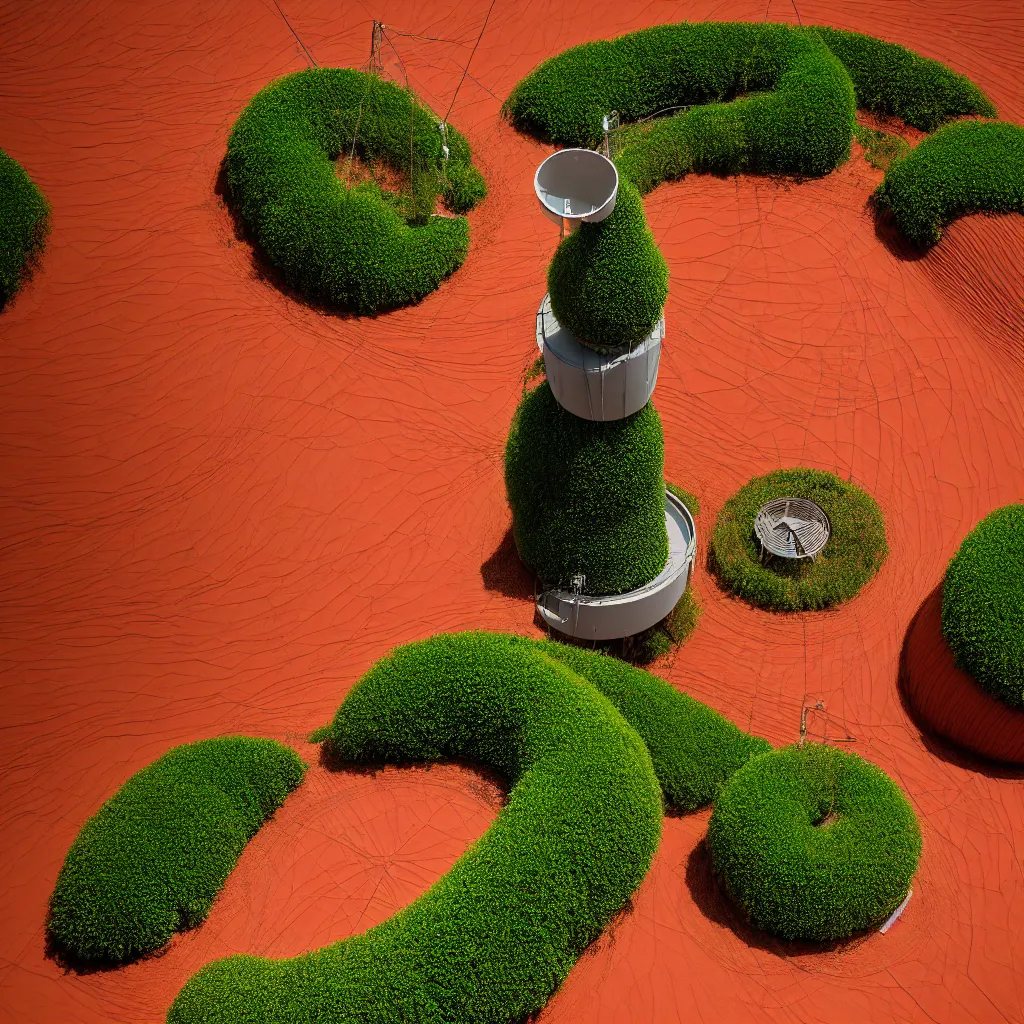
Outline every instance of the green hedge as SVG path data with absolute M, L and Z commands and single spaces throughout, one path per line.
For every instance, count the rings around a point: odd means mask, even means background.
M 546 586 L 567 587 L 573 574 L 584 573 L 586 594 L 613 594 L 633 590 L 652 580 L 665 566 L 668 556 L 663 473 L 663 435 L 659 416 L 651 404 L 626 419 L 604 422 L 582 420 L 559 407 L 546 381 L 524 395 L 511 425 L 505 452 L 505 481 L 513 518 L 513 532 L 520 555 Z
M 58 948 L 80 960 L 120 963 L 161 947 L 175 932 L 200 925 L 246 844 L 301 780 L 305 767 L 294 751 L 270 740 L 227 736 L 177 747 L 130 778 L 85 824 L 68 853 L 51 897 L 48 930 Z
M 700 502 L 696 495 L 689 491 L 681 487 L 670 482 L 666 481 L 665 488 L 671 493 L 681 501 L 695 518 L 700 512 Z
M 854 94 L 848 75 L 817 34 L 771 23 L 705 23 L 656 26 L 611 40 L 582 44 L 546 61 L 516 86 L 503 108 L 515 128 L 559 144 L 593 146 L 602 138 L 602 115 L 617 109 L 623 123 L 634 122 L 672 107 L 698 105 L 692 110 L 649 123 L 645 129 L 626 132 L 626 148 L 615 158 L 621 172 L 645 194 L 662 181 L 696 170 L 730 174 L 743 170 L 821 176 L 848 157 L 855 117 Z
M 541 1009 L 586 948 L 625 905 L 645 875 L 661 837 L 661 798 L 650 758 L 640 738 L 597 690 L 584 684 L 566 665 L 529 647 L 518 649 L 504 638 L 470 635 L 436 637 L 401 648 L 374 666 L 348 695 L 328 731 L 333 755 L 362 765 L 469 757 L 505 773 L 512 784 L 507 803 L 493 825 L 425 895 L 369 932 L 287 961 L 237 955 L 207 966 L 186 985 L 169 1011 L 170 1024 L 258 1024 L 326 1024 L 354 1020 L 427 1024 L 503 1024 L 524 1019 Z
M 559 323 L 573 333 L 582 342 L 601 351 L 640 344 L 651 334 L 662 314 L 668 291 L 668 268 L 646 220 L 640 195 L 627 180 L 621 180 L 614 212 L 603 221 L 593 224 L 584 223 L 560 243 L 549 268 L 548 281 L 552 311 Z
M 755 758 L 735 773 L 718 796 L 709 826 L 708 842 L 715 868 L 731 895 L 756 927 L 785 939 L 823 941 L 841 939 L 884 922 L 905 898 L 919 861 L 922 840 L 914 811 L 900 789 L 881 769 L 855 755 L 822 744 L 782 749 Z
M 729 173 L 744 171 L 814 176 L 828 173 L 848 156 L 856 106 L 900 118 L 928 132 L 952 117 L 967 114 L 995 116 L 995 108 L 969 79 L 904 47 L 859 34 L 824 27 L 804 29 L 773 23 L 686 22 L 652 27 L 611 40 L 581 44 L 547 60 L 516 85 L 502 109 L 516 129 L 560 145 L 593 147 L 602 139 L 602 115 L 616 109 L 627 128 L 618 135 L 625 146 L 615 159 L 620 171 L 645 194 L 662 182 L 694 171 Z M 677 107 L 689 108 L 673 116 L 637 123 Z
M 18 162 L 0 149 L 0 310 L 19 289 L 32 259 L 41 249 L 48 229 L 50 209 L 46 199 Z
M 943 127 L 932 136 L 925 139 L 904 158 L 893 164 L 875 193 L 879 206 L 891 209 L 897 225 L 904 235 L 917 245 L 927 247 L 938 242 L 944 225 L 964 214 L 979 211 L 1003 213 L 1024 213 L 1024 127 L 1008 123 L 960 122 Z
M 876 572 L 887 554 L 884 523 L 880 509 L 868 493 L 830 473 L 809 469 L 786 469 L 753 479 L 725 503 L 716 522 L 710 544 L 710 566 L 726 589 L 760 607 L 779 612 L 822 609 L 851 599 Z M 806 498 L 816 502 L 828 515 L 831 527 L 830 539 L 815 561 L 771 558 L 762 564 L 760 545 L 753 531 L 754 518 L 765 502 L 784 497 Z
M 996 109 L 977 86 L 966 77 L 958 74 L 937 61 L 924 57 L 902 46 L 853 32 L 818 26 L 817 30 L 828 47 L 843 64 L 853 83 L 858 107 L 878 114 L 897 117 L 925 132 L 931 132 L 953 117 L 974 114 L 986 117 L 996 117 Z
M 610 656 L 551 641 L 534 641 L 519 637 L 507 637 L 509 643 L 535 649 L 559 661 L 602 692 L 647 745 L 667 808 L 677 813 L 690 812 L 712 803 L 727 780 L 754 756 L 772 749 L 766 740 L 744 733 L 719 713 L 679 691 L 660 678 Z
M 454 212 L 465 212 L 485 194 L 483 179 L 472 165 L 467 141 L 451 127 L 448 131 L 449 159 L 445 168 L 441 154 L 442 139 L 436 118 L 405 91 L 374 76 L 346 69 L 316 68 L 283 77 L 259 91 L 236 122 L 228 142 L 227 171 L 232 199 L 262 250 L 288 283 L 311 299 L 362 314 L 371 314 L 420 300 L 463 263 L 469 245 L 466 219 L 431 216 L 439 194 Z M 407 175 L 412 171 L 404 210 L 396 197 L 371 180 L 347 188 L 336 176 L 332 158 L 350 153 L 355 135 L 357 156 Z
M 1011 707 L 1024 711 L 1024 504 L 1014 504 L 996 510 L 983 519 L 966 537 L 948 568 L 943 585 L 942 627 L 958 666 L 975 678 L 980 685 Z

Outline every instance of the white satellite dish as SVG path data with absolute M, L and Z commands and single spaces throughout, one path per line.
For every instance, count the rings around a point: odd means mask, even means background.
M 535 191 L 542 210 L 546 216 L 564 229 L 576 230 L 581 222 L 596 223 L 608 217 L 615 208 L 619 179 L 615 165 L 601 153 L 586 149 L 564 149 L 553 154 L 540 164 L 535 175 Z

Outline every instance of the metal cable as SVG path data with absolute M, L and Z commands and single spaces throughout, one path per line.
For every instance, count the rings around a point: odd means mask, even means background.
M 482 37 L 495 3 L 495 0 L 491 0 L 485 19 L 475 44 L 464 69 L 462 78 L 456 89 L 451 102 L 445 116 L 442 120 L 447 121 L 462 85 L 468 73 L 468 69 L 478 47 Z
M 273 0 L 275 6 L 291 32 L 311 63 L 315 67 L 319 66 L 312 54 L 303 42 L 285 14 L 277 0 Z

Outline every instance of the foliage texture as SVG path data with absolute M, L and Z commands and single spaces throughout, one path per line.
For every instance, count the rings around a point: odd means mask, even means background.
M 463 263 L 468 247 L 468 228 L 465 218 L 432 216 L 439 194 L 453 212 L 465 212 L 485 194 L 483 179 L 472 165 L 467 141 L 451 127 L 447 132 L 450 159 L 442 160 L 442 138 L 437 119 L 407 92 L 375 76 L 346 69 L 316 68 L 283 77 L 258 92 L 238 119 L 228 141 L 227 170 L 232 199 L 261 248 L 290 285 L 312 300 L 361 314 L 371 314 L 420 300 Z M 408 177 L 408 196 L 398 197 L 371 180 L 348 186 L 336 175 L 332 158 L 354 154 L 370 163 L 379 162 Z
M 710 804 L 733 773 L 754 756 L 772 749 L 766 740 L 746 734 L 714 710 L 679 691 L 655 675 L 604 654 L 552 641 L 534 641 L 518 637 L 507 637 L 506 643 L 530 646 L 563 663 L 602 693 L 640 736 L 648 748 L 667 808 L 676 813 L 690 812 Z
M 586 576 L 585 594 L 611 594 L 631 591 L 651 581 L 665 566 L 668 556 L 663 473 L 663 437 L 660 419 L 651 403 L 627 418 L 606 422 L 582 420 L 559 407 L 546 381 L 524 394 L 511 426 L 505 450 L 505 481 L 513 518 L 513 532 L 520 556 L 547 586 L 568 586 L 574 573 Z
M 623 123 L 633 123 L 674 108 L 690 108 L 626 134 L 626 145 L 615 160 L 621 172 L 645 194 L 663 181 L 697 170 L 732 174 L 743 170 L 811 176 L 828 173 L 848 156 L 855 117 L 853 86 L 843 68 L 816 32 L 770 23 L 705 22 L 657 26 L 611 40 L 581 44 L 543 63 L 515 87 L 504 108 L 515 128 L 564 145 L 594 146 L 602 136 L 602 115 L 616 109 Z
M 875 168 L 885 171 L 897 160 L 905 156 L 910 150 L 910 145 L 897 135 L 890 134 L 879 130 L 857 125 L 854 132 L 857 142 L 863 147 L 865 159 Z
M 41 249 L 48 229 L 50 209 L 46 199 L 18 162 L 0 149 L 0 310 L 20 288 L 32 259 Z
M 677 485 L 666 481 L 665 488 L 682 502 L 690 512 L 692 516 L 696 517 L 700 511 L 700 502 L 696 495 Z
M 978 87 L 965 76 L 957 74 L 939 62 L 922 56 L 902 46 L 858 33 L 819 26 L 817 31 L 831 51 L 842 63 L 853 82 L 857 106 L 881 115 L 894 116 L 923 131 L 931 132 L 950 119 L 962 115 L 996 116 L 996 109 Z
M 743 171 L 806 176 L 826 175 L 848 157 L 856 107 L 901 119 L 929 133 L 952 118 L 964 115 L 995 116 L 995 107 L 969 79 L 900 45 L 856 33 L 824 27 L 802 29 L 774 23 L 685 22 L 649 28 L 611 40 L 580 44 L 546 61 L 515 86 L 503 110 L 516 129 L 564 146 L 595 146 L 602 138 L 602 116 L 616 110 L 624 126 L 618 133 L 617 167 L 643 193 L 692 171 L 730 174 Z
M 594 224 L 584 223 L 561 242 L 549 267 L 548 280 L 552 311 L 559 323 L 570 331 L 583 343 L 602 351 L 639 345 L 651 334 L 662 314 L 668 291 L 668 267 L 647 224 L 640 195 L 627 180 L 620 180 L 615 209 L 606 219 Z
M 883 515 L 874 500 L 860 488 L 827 472 L 809 469 L 786 469 L 753 479 L 725 503 L 715 525 L 710 544 L 712 569 L 727 590 L 760 607 L 777 611 L 820 610 L 849 600 L 876 573 L 887 553 Z M 806 498 L 816 502 L 829 517 L 832 532 L 824 549 L 815 560 L 760 559 L 760 545 L 752 529 L 756 514 L 764 503 L 782 497 Z
M 756 927 L 787 940 L 833 941 L 875 926 L 892 914 L 906 896 L 921 854 L 921 836 L 914 811 L 898 786 L 879 768 L 853 754 L 824 745 L 810 744 L 767 753 L 750 761 L 733 775 L 717 798 L 709 825 L 708 842 L 715 868 L 729 892 Z
M 227 736 L 177 747 L 130 778 L 83 827 L 67 855 L 51 898 L 48 929 L 57 946 L 81 961 L 124 962 L 159 948 L 177 931 L 195 927 L 204 921 L 211 905 L 246 844 L 301 780 L 306 767 L 292 750 L 270 740 Z
M 959 667 L 974 677 L 979 684 L 1009 706 L 1024 711 L 1024 504 L 1014 504 L 996 510 L 983 519 L 964 540 L 948 568 L 943 586 L 942 628 Z
M 892 165 L 875 193 L 880 206 L 891 209 L 897 225 L 904 235 L 919 246 L 930 247 L 939 241 L 943 226 L 963 214 L 980 211 L 1000 213 L 1024 213 L 1024 127 L 1004 122 L 987 123 L 966 121 L 947 125 L 920 143 L 904 158 Z
M 662 810 L 658 783 L 645 745 L 604 696 L 544 650 L 479 633 L 436 637 L 398 649 L 373 667 L 346 698 L 328 731 L 333 755 L 361 764 L 468 757 L 503 772 L 512 784 L 507 804 L 493 825 L 423 897 L 370 931 L 289 961 L 237 955 L 206 966 L 180 993 L 167 1018 L 174 1024 L 291 1024 L 416 1021 L 420 1024 L 507 1024 L 539 1011 L 585 949 L 626 902 L 645 875 L 660 838 Z

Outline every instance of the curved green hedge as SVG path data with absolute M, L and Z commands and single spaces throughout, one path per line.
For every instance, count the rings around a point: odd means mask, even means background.
M 42 247 L 48 227 L 50 209 L 46 199 L 18 162 L 0 149 L 0 311 L 21 286 L 31 259 Z
M 826 472 L 809 469 L 787 469 L 754 478 L 723 505 L 710 540 L 710 566 L 727 590 L 762 608 L 779 611 L 821 610 L 852 598 L 877 571 L 888 552 L 882 515 L 874 499 L 855 485 Z M 773 558 L 761 563 L 759 542 L 753 531 L 753 520 L 763 504 L 781 497 L 807 498 L 817 503 L 829 517 L 831 529 L 830 539 L 815 561 Z
M 811 744 L 803 747 L 792 747 L 758 756 L 735 773 L 718 796 L 709 824 L 708 841 L 715 868 L 730 894 L 757 927 L 783 938 L 825 941 L 837 940 L 880 924 L 895 911 L 906 896 L 921 854 L 921 836 L 914 811 L 900 789 L 882 770 L 857 756 L 828 746 Z
M 612 594 L 633 590 L 652 580 L 665 566 L 668 556 L 668 539 L 665 524 L 664 454 L 661 421 L 651 403 L 626 419 L 604 422 L 583 420 L 560 408 L 546 381 L 525 394 L 514 416 L 505 449 L 505 481 L 513 518 L 513 532 L 520 556 L 547 586 L 568 586 L 574 573 L 584 573 L 586 594 Z
M 548 280 L 552 311 L 560 324 L 572 332 L 582 342 L 600 351 L 638 345 L 650 335 L 662 314 L 668 291 L 668 267 L 647 224 L 640 195 L 628 180 L 621 180 L 614 211 L 603 221 L 593 224 L 584 223 L 560 243 L 549 267 Z
M 876 190 L 875 197 L 881 206 L 891 209 L 897 225 L 904 235 L 919 246 L 927 247 L 939 242 L 943 226 L 959 216 L 973 212 L 1024 213 L 1024 127 L 1009 123 L 960 122 L 946 126 L 921 142 L 905 157 L 893 164 Z
M 582 44 L 548 60 L 517 84 L 503 108 L 516 129 L 564 145 L 594 146 L 602 138 L 602 116 L 615 109 L 625 124 L 676 106 L 703 105 L 629 133 L 626 146 L 615 160 L 621 172 L 645 194 L 665 180 L 696 170 L 730 174 L 745 170 L 803 175 L 824 175 L 848 157 L 855 118 L 854 92 L 849 77 L 817 33 L 771 23 L 706 22 L 655 26 L 616 39 Z
M 998 509 L 987 516 L 964 539 L 945 576 L 942 598 L 942 628 L 958 666 L 997 698 L 1013 708 L 1024 711 L 1024 504 L 1015 504 Z
M 260 246 L 288 283 L 309 298 L 361 314 L 371 314 L 420 300 L 462 264 L 469 246 L 466 219 L 432 216 L 437 196 L 442 196 L 451 210 L 464 213 L 486 194 L 483 179 L 472 165 L 467 141 L 454 128 L 448 128 L 449 161 L 442 163 L 442 139 L 436 118 L 403 90 L 372 75 L 345 69 L 316 67 L 274 81 L 255 96 L 236 122 L 228 142 L 227 170 L 232 199 Z M 410 171 L 410 149 L 415 157 L 410 183 L 412 208 L 401 216 L 394 196 L 370 181 L 347 188 L 335 174 L 332 158 L 350 153 L 355 135 L 357 156 L 384 163 L 402 174 Z
M 508 802 L 493 825 L 425 895 L 369 932 L 287 961 L 237 955 L 207 966 L 185 986 L 169 1012 L 170 1024 L 307 1023 L 364 1020 L 445 1024 L 508 1024 L 538 1011 L 610 920 L 624 906 L 649 869 L 661 832 L 661 796 L 645 744 L 600 693 L 555 659 L 497 638 L 471 634 L 434 638 L 400 648 L 374 666 L 345 699 L 328 731 L 334 755 L 363 764 L 469 757 L 504 772 L 512 782 Z
M 853 83 L 857 106 L 875 113 L 899 118 L 921 130 L 931 132 L 949 119 L 963 115 L 996 116 L 996 109 L 981 90 L 965 76 L 956 73 L 944 65 L 897 44 L 885 42 L 871 36 L 817 25 L 816 30 L 832 52 L 843 64 Z
M 124 962 L 161 947 L 177 931 L 192 928 L 204 921 L 212 903 L 247 843 L 302 779 L 305 767 L 294 751 L 270 740 L 227 736 L 177 747 L 131 777 L 85 824 L 68 853 L 51 897 L 48 930 L 58 947 L 83 961 Z
M 693 811 L 712 802 L 730 777 L 753 757 L 771 749 L 767 740 L 744 733 L 722 715 L 671 686 L 661 678 L 605 654 L 551 641 L 536 641 L 510 635 L 506 642 L 538 651 L 566 665 L 603 694 L 646 743 L 668 809 L 681 813 Z

